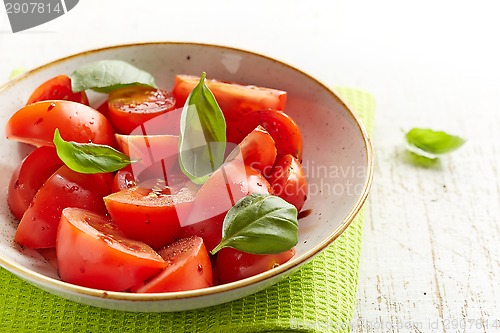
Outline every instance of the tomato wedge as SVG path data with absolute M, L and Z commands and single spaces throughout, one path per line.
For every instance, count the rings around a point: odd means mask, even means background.
M 136 186 L 104 197 L 105 204 L 110 215 L 119 228 L 122 230 L 131 238 L 142 241 L 154 248 L 157 249 L 173 241 L 179 237 L 181 229 L 181 221 L 185 220 L 190 210 L 196 194 L 196 190 L 192 185 L 188 184 L 176 193 L 172 193 L 170 188 L 164 184 L 158 184 L 153 188 L 143 188 Z
M 306 175 L 301 163 L 292 155 L 289 154 L 284 156 L 279 157 L 276 161 L 269 180 L 273 189 L 273 193 L 296 207 L 299 212 L 302 208 L 307 198 L 308 186 Z
M 71 80 L 67 75 L 60 75 L 50 79 L 35 89 L 31 96 L 30 96 L 26 104 L 30 104 L 41 101 L 54 100 L 65 100 L 72 101 L 86 105 L 90 105 L 86 94 L 84 91 L 75 93 L 72 91 Z
M 228 283 L 236 281 L 255 275 L 262 273 L 286 262 L 294 256 L 296 252 L 294 248 L 290 250 L 277 254 L 259 255 L 247 253 L 230 248 L 224 248 L 218 252 L 215 265 L 218 277 L 220 283 Z
M 126 290 L 158 274 L 166 267 L 166 263 L 155 251 L 145 244 L 128 238 L 107 218 L 88 211 L 76 208 L 66 208 L 62 212 L 57 234 L 56 248 L 59 274 L 63 281 L 86 287 L 115 291 L 121 291 Z
M 187 220 L 183 225 L 181 237 L 187 237 L 195 235 L 202 237 L 207 248 L 210 252 L 221 240 L 223 220 L 228 210 L 233 207 L 236 202 L 249 194 L 254 193 L 271 194 L 272 191 L 268 182 L 258 171 L 244 164 L 240 159 L 235 159 L 225 164 L 215 171 L 202 186 L 196 195 L 193 208 Z
M 57 155 L 55 148 L 49 147 L 39 147 L 30 153 L 21 163 L 11 176 L 8 192 L 7 199 L 9 207 L 16 218 L 20 220 L 32 201 L 35 195 L 44 183 L 63 163 Z
M 235 140 L 242 140 L 245 136 L 251 132 L 259 125 L 266 129 L 267 132 L 271 135 L 275 142 L 278 156 L 289 154 L 301 160 L 302 156 L 303 144 L 302 135 L 299 127 L 292 118 L 285 113 L 284 112 L 270 109 L 266 109 L 246 114 L 240 118 L 236 125 L 236 135 Z
M 245 165 L 249 166 L 261 172 L 265 177 L 270 173 L 275 161 L 277 154 L 275 143 L 271 136 L 263 127 L 259 125 L 242 140 L 238 147 L 228 158 L 229 159 L 235 156 L 233 154 L 240 153 Z
M 284 110 L 286 102 L 287 93 L 280 90 L 250 85 L 244 85 L 213 80 L 206 80 L 206 84 L 214 95 L 220 107 L 224 114 L 227 126 L 227 142 L 238 144 L 243 138 L 246 135 L 259 124 L 256 124 L 247 132 L 242 135 L 237 133 L 236 125 L 239 123 L 241 117 L 246 114 L 257 110 L 268 109 Z M 200 77 L 188 75 L 177 75 L 174 83 L 173 94 L 176 99 L 177 107 L 183 107 L 191 90 L 200 82 Z
M 130 290 L 133 292 L 144 293 L 173 292 L 206 288 L 213 285 L 213 281 L 212 266 L 209 255 L 201 237 L 193 236 L 193 237 L 181 239 L 173 243 L 158 251 L 159 255 L 164 259 L 167 264 L 166 269 L 157 276 L 150 280 Z
M 87 209 L 104 215 L 106 211 L 102 197 L 110 193 L 112 178 L 112 174 L 82 174 L 71 170 L 67 166 L 63 165 L 46 181 L 36 194 L 32 202 L 24 214 L 16 231 L 14 240 L 20 244 L 32 248 L 46 248 L 55 246 L 57 229 L 62 210 L 67 207 L 74 207 Z
M 114 130 L 110 123 L 102 114 L 88 106 L 78 103 L 70 101 L 42 101 L 36 103 L 30 104 L 22 108 L 10 117 L 7 123 L 5 131 L 7 138 L 30 144 L 37 146 L 54 146 L 53 142 L 54 132 L 57 127 L 65 140 L 83 143 L 94 142 L 92 143 L 114 146 L 115 144 Z
M 131 165 L 132 174 L 137 178 L 146 169 L 157 163 L 161 163 L 162 173 L 160 174 L 164 179 L 170 173 L 178 159 L 178 136 L 168 135 L 126 135 L 116 134 L 117 144 L 121 151 L 132 159 L 139 160 Z
M 175 99 L 168 91 L 142 86 L 133 86 L 115 90 L 110 93 L 108 101 L 109 118 L 113 125 L 119 133 L 125 134 L 129 134 L 135 129 L 147 121 L 160 115 L 175 109 Z

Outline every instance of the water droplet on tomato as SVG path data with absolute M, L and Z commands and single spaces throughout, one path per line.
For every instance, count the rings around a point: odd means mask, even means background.
M 199 275 L 203 274 L 203 268 L 201 264 L 199 264 L 198 267 L 198 272 L 201 274 Z
M 43 118 L 39 118 L 34 124 L 35 126 L 38 125 L 43 122 Z

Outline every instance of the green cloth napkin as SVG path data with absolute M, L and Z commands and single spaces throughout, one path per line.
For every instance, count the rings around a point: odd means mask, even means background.
M 28 284 L 0 267 L 0 332 L 173 332 L 177 333 L 208 332 L 220 333 L 269 332 L 349 332 L 351 319 L 355 308 L 359 260 L 361 249 L 364 210 L 362 210 L 346 231 L 329 247 L 289 278 L 263 291 L 239 300 L 217 306 L 198 310 L 170 313 L 131 313 L 102 309 L 78 304 L 52 295 Z M 372 95 L 362 91 L 348 88 L 334 89 L 358 114 L 370 131 L 375 104 Z

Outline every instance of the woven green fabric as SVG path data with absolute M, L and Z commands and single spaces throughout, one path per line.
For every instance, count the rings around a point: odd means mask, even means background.
M 364 212 L 363 209 L 347 230 L 329 247 L 289 278 L 265 290 L 240 300 L 200 310 L 171 313 L 131 313 L 102 309 L 78 304 L 52 295 L 28 284 L 3 269 L 0 269 L 0 332 L 173 332 L 178 333 L 191 332 L 237 333 L 252 332 L 348 332 L 355 305 L 357 285 L 358 269 L 361 247 Z M 368 93 L 348 88 L 335 89 L 360 116 L 369 130 L 371 130 L 375 100 Z

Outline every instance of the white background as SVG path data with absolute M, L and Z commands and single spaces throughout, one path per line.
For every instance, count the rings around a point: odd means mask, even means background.
M 500 303 L 500 208 L 500 131 L 500 6 L 493 1 L 366 1 L 272 0 L 232 1 L 228 0 L 194 1 L 154 1 L 82 0 L 75 8 L 60 18 L 25 32 L 12 34 L 4 9 L 0 10 L 0 82 L 6 81 L 12 69 L 19 67 L 29 69 L 72 53 L 115 44 L 150 41 L 189 41 L 222 44 L 262 53 L 294 65 L 332 86 L 352 86 L 370 91 L 377 99 L 374 140 L 377 168 L 366 221 L 354 331 L 367 332 L 393 331 L 410 332 L 493 332 L 500 331 L 500 315 L 497 307 Z M 443 159 L 437 167 L 429 169 L 418 168 L 406 163 L 402 157 L 402 130 L 417 126 L 441 129 L 466 137 L 469 141 L 461 150 Z

